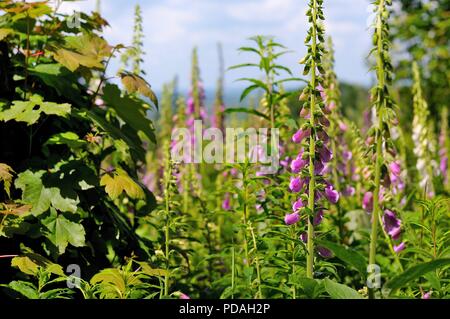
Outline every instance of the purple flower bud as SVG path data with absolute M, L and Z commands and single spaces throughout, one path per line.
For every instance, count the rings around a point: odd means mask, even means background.
M 397 218 L 395 213 L 390 210 L 386 209 L 384 212 L 383 218 L 383 222 L 385 230 L 391 237 L 395 240 L 399 239 L 401 231 L 401 220 Z
M 373 211 L 373 193 L 371 192 L 366 192 L 363 197 L 363 203 L 362 205 L 364 210 L 365 210 L 370 213 Z
M 401 171 L 401 166 L 399 161 L 395 161 L 391 163 L 390 162 L 389 169 L 391 173 L 391 174 L 398 177 L 400 175 Z
M 292 141 L 295 143 L 301 143 L 302 140 L 306 137 L 310 135 L 311 130 L 309 129 L 304 130 L 300 129 L 292 136 Z
M 231 209 L 231 207 L 230 196 L 228 192 L 225 196 L 225 197 L 222 203 L 222 208 L 227 211 Z
M 327 163 L 331 161 L 332 157 L 332 154 L 330 150 L 324 145 L 320 148 L 319 152 L 320 158 L 323 163 Z
M 286 215 L 284 220 L 285 220 L 286 225 L 292 225 L 296 223 L 300 220 L 300 217 L 298 213 L 296 211 L 295 213 L 289 214 Z
M 333 256 L 332 252 L 328 249 L 324 247 L 320 246 L 317 246 L 317 251 L 320 256 L 324 258 L 329 258 L 333 257 Z
M 322 222 L 324 214 L 323 210 L 318 210 L 315 215 L 313 219 L 313 225 L 316 226 L 320 224 Z
M 309 242 L 308 241 L 308 234 L 305 232 L 303 232 L 300 236 L 300 240 L 304 242 L 305 243 Z
M 305 206 L 305 202 L 304 204 L 301 198 L 299 198 L 295 203 L 294 201 L 292 208 L 294 212 L 296 212 L 301 209 L 301 208 Z
M 189 296 L 183 293 L 181 293 L 179 299 L 191 299 Z
M 405 249 L 405 242 L 403 242 L 398 245 L 394 245 L 393 249 L 394 249 L 395 252 L 398 253 Z
M 300 112 L 300 117 L 305 119 L 309 119 L 310 118 L 310 114 L 309 109 L 303 108 L 302 109 Z
M 332 188 L 334 187 L 330 185 L 325 188 L 325 195 L 330 202 L 334 204 L 335 204 L 338 202 L 339 198 L 339 192 L 338 192 Z
M 304 184 L 304 181 L 298 177 L 294 177 L 296 178 L 291 178 L 289 186 L 289 189 L 293 192 L 300 192 Z

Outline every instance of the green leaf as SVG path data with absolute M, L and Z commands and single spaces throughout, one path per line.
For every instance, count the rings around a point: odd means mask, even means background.
M 110 136 L 114 139 L 123 140 L 128 146 L 131 150 L 131 153 L 137 157 L 138 160 L 145 161 L 145 151 L 142 146 L 142 142 L 137 134 L 132 134 L 128 131 L 122 130 L 114 125 L 110 123 L 104 118 L 103 114 L 99 113 L 98 109 L 83 113 L 79 113 L 79 115 L 88 117 L 99 127 Z
M 0 28 L 0 41 L 1 41 L 7 37 L 9 35 L 15 32 L 14 31 L 13 29 L 5 28 Z
M 386 283 L 386 288 L 391 289 L 391 293 L 400 288 L 406 286 L 410 282 L 417 279 L 422 276 L 423 276 L 429 272 L 433 271 L 440 268 L 450 265 L 450 257 L 445 259 L 439 259 L 424 263 L 416 265 L 408 269 L 401 274 L 393 278 Z
M 101 186 L 105 186 L 105 190 L 107 193 L 113 200 L 117 198 L 125 191 L 131 198 L 138 199 L 145 199 L 145 194 L 141 187 L 122 169 L 118 168 L 111 174 L 107 173 L 101 178 L 100 183 Z
M 11 266 L 19 268 L 20 271 L 26 274 L 36 276 L 38 272 L 39 267 L 51 273 L 61 276 L 65 276 L 64 272 L 61 266 L 53 263 L 49 260 L 42 256 L 36 253 L 28 252 L 20 256 L 14 257 L 11 262 Z
M 264 119 L 269 120 L 269 117 L 266 115 L 258 111 L 253 109 L 243 108 L 228 108 L 223 112 L 226 113 L 246 113 L 258 116 L 264 118 Z
M 111 54 L 111 48 L 104 39 L 94 35 L 88 35 L 86 34 L 82 36 L 71 36 L 65 38 L 65 47 L 61 48 L 56 48 L 54 55 L 55 60 L 63 65 L 72 72 L 76 71 L 81 65 L 90 68 L 103 68 L 102 60 Z
M 77 209 L 78 199 L 65 198 L 61 196 L 60 189 L 55 187 L 46 188 L 43 184 L 42 178 L 43 178 L 45 171 L 41 171 L 33 172 L 28 170 L 18 175 L 15 184 L 16 187 L 22 190 L 22 200 L 23 202 L 32 206 L 31 213 L 36 216 L 47 211 L 51 206 L 60 211 L 70 212 L 74 213 Z
M 30 299 L 39 299 L 39 292 L 38 292 L 36 287 L 31 283 L 23 281 L 11 281 L 7 287 L 21 294 L 27 298 Z
M 46 237 L 57 247 L 60 254 L 64 253 L 68 244 L 70 244 L 76 247 L 80 247 L 85 246 L 85 232 L 84 228 L 81 224 L 72 222 L 65 218 L 62 214 L 58 214 L 54 209 L 51 209 L 50 216 L 46 218 L 41 221 L 42 223 L 48 230 Z
M 321 240 L 317 240 L 318 244 L 325 247 L 333 252 L 335 256 L 347 264 L 353 267 L 365 278 L 367 271 L 367 266 L 366 259 L 362 255 L 355 251 L 343 246 L 327 241 Z
M 30 125 L 36 123 L 39 119 L 42 112 L 48 115 L 67 116 L 71 111 L 71 105 L 66 103 L 62 104 L 55 103 L 51 102 L 44 102 L 42 98 L 38 95 L 33 95 L 29 101 L 13 101 L 12 106 L 8 109 L 0 108 L 0 120 L 7 122 L 11 120 L 14 120 L 18 122 L 24 122 Z
M 64 132 L 52 136 L 44 145 L 44 146 L 49 145 L 66 145 L 73 149 L 77 149 L 87 144 L 87 142 L 83 140 L 81 140 L 77 134 L 73 132 Z
M 58 92 L 59 96 L 68 98 L 75 103 L 79 103 L 83 101 L 80 97 L 79 91 L 77 83 L 77 79 L 75 75 L 62 65 L 57 63 L 50 64 L 39 64 L 35 67 L 29 69 L 30 74 L 37 77 L 42 80 L 45 84 L 54 88 Z
M 325 289 L 330 296 L 334 299 L 363 299 L 363 297 L 355 290 L 347 286 L 333 281 L 327 278 L 325 279 L 324 280 L 324 285 Z
M 147 118 L 145 114 L 146 110 L 142 106 L 142 105 L 130 98 L 126 96 L 122 97 L 119 88 L 115 85 L 107 84 L 103 91 L 104 93 L 103 98 L 107 105 L 114 109 L 117 113 L 120 118 L 137 131 L 143 132 L 152 142 L 156 143 L 156 139 L 154 133 L 151 121 Z
M 152 90 L 150 84 L 141 77 L 135 74 L 133 74 L 128 72 L 124 72 L 120 74 L 122 82 L 126 89 L 129 94 L 138 93 L 144 96 L 149 98 L 158 109 L 158 102 L 157 98 L 155 94 Z
M 12 181 L 13 177 L 12 173 L 14 173 L 13 169 L 9 166 L 5 164 L 1 163 L 0 164 L 0 182 L 2 181 L 3 183 L 5 192 L 9 195 L 7 196 L 10 197 L 10 188 Z

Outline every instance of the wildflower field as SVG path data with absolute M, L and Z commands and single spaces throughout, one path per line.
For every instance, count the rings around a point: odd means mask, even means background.
M 190 90 L 179 89 L 177 78 L 161 87 L 154 87 L 152 71 L 144 67 L 145 60 L 153 57 L 143 49 L 147 34 L 142 21 L 149 19 L 136 4 L 133 30 L 128 30 L 130 43 L 108 43 L 104 30 L 115 33 L 122 26 L 106 22 L 101 10 L 112 2 L 96 1 L 95 11 L 68 14 L 58 9 L 65 1 L 0 1 L 0 7 L 0 299 L 392 299 L 445 299 L 450 297 L 450 126 L 450 0 L 367 0 L 369 25 L 366 32 L 372 43 L 366 59 L 367 72 L 373 76 L 372 86 L 342 83 L 336 73 L 335 44 L 326 27 L 328 0 L 309 0 L 301 22 L 307 38 L 298 40 L 305 49 L 295 70 L 282 63 L 284 55 L 293 53 L 274 36 L 261 35 L 240 39 L 242 46 L 234 52 L 247 60 L 239 65 L 228 65 L 219 42 L 217 63 L 206 67 L 220 71 L 216 84 L 202 81 L 201 46 L 180 53 L 191 56 Z M 226 79 L 229 74 L 237 75 L 242 86 L 237 101 L 228 104 Z M 216 90 L 207 97 L 210 87 Z

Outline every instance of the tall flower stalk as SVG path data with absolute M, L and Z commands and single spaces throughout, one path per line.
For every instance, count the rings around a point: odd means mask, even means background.
M 414 107 L 413 130 L 412 136 L 414 143 L 414 153 L 416 154 L 417 160 L 416 166 L 420 180 L 419 185 L 421 189 L 425 190 L 425 198 L 434 195 L 433 182 L 433 169 L 432 165 L 433 159 L 433 155 L 429 138 L 430 131 L 429 122 L 429 114 L 428 105 L 423 96 L 422 92 L 420 71 L 417 62 L 413 62 L 413 76 L 414 80 L 413 89 L 413 103 Z
M 134 25 L 134 29 L 132 43 L 132 47 L 126 50 L 126 52 L 122 55 L 121 60 L 122 64 L 121 71 L 125 70 L 129 65 L 131 59 L 131 72 L 137 75 L 145 74 L 141 67 L 145 53 L 143 50 L 143 37 L 144 39 L 143 26 L 142 11 L 139 5 L 136 5 L 135 8 Z
M 374 3 L 376 12 L 375 29 L 373 37 L 373 45 L 375 46 L 372 52 L 376 59 L 376 69 L 377 83 L 371 92 L 371 96 L 375 113 L 376 121 L 369 133 L 369 139 L 374 140 L 375 144 L 370 146 L 369 153 L 375 152 L 374 157 L 374 184 L 370 187 L 374 190 L 365 194 L 366 207 L 372 197 L 371 207 L 372 215 L 369 259 L 369 264 L 373 266 L 376 262 L 377 237 L 379 229 L 378 225 L 380 217 L 380 198 L 384 197 L 380 194 L 382 177 L 382 171 L 384 163 L 383 145 L 388 152 L 393 145 L 389 137 L 389 125 L 395 122 L 394 102 L 390 96 L 389 87 L 392 81 L 392 66 L 389 55 L 390 44 L 389 39 L 389 28 L 388 24 L 389 14 L 388 6 L 392 4 L 392 0 L 376 0 Z M 374 288 L 369 288 L 369 298 L 375 298 L 375 293 Z
M 450 188 L 450 180 L 449 161 L 450 140 L 449 135 L 450 133 L 448 127 L 448 108 L 444 107 L 441 114 L 441 125 L 439 139 L 439 171 L 445 188 L 449 190 Z
M 330 183 L 324 180 L 323 175 L 324 166 L 331 161 L 332 154 L 326 145 L 328 138 L 325 129 L 330 124 L 325 114 L 325 95 L 323 89 L 323 77 L 325 73 L 322 63 L 322 57 L 326 52 L 324 44 L 324 29 L 322 21 L 324 20 L 323 7 L 323 0 L 311 0 L 307 14 L 310 25 L 305 42 L 309 50 L 300 63 L 304 65 L 304 75 L 310 75 L 310 79 L 299 99 L 304 102 L 300 115 L 309 121 L 302 126 L 300 130 L 296 132 L 292 138 L 294 143 L 302 144 L 297 158 L 292 161 L 291 166 L 292 173 L 299 175 L 292 177 L 289 187 L 293 193 L 300 193 L 304 188 L 304 193 L 293 205 L 293 213 L 285 217 L 286 224 L 290 225 L 299 221 L 300 213 L 307 213 L 307 263 L 306 267 L 307 277 L 313 278 L 314 268 L 314 227 L 319 224 L 323 216 L 322 206 L 319 202 L 321 197 L 325 197 L 334 204 L 338 201 L 339 195 Z

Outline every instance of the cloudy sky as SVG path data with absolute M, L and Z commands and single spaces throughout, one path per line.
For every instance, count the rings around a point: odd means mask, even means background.
M 223 46 L 226 66 L 242 63 L 250 61 L 251 55 L 237 53 L 237 48 L 249 44 L 248 37 L 255 35 L 271 35 L 294 52 L 283 58 L 281 62 L 295 72 L 300 73 L 298 62 L 305 52 L 303 41 L 306 33 L 307 25 L 305 16 L 307 0 L 116 0 L 101 0 L 101 13 L 109 22 L 111 27 L 106 30 L 106 38 L 113 44 L 122 43 L 129 46 L 132 36 L 134 5 L 140 4 L 143 12 L 146 56 L 144 68 L 148 76 L 148 80 L 156 90 L 178 74 L 181 89 L 187 88 L 189 84 L 191 52 L 194 46 L 198 46 L 202 78 L 206 87 L 213 88 L 218 74 L 218 65 L 217 42 L 221 42 Z M 370 13 L 369 0 L 325 0 L 326 32 L 334 38 L 336 54 L 336 71 L 341 81 L 366 84 L 370 84 L 370 75 L 367 71 L 366 58 L 370 45 L 370 31 L 367 26 Z M 61 8 L 65 13 L 75 10 L 92 11 L 95 7 L 96 0 L 86 0 L 75 2 L 65 2 Z M 236 78 L 244 76 L 258 76 L 256 72 L 242 71 L 227 71 L 226 84 L 228 88 L 237 88 L 243 84 L 235 82 Z

